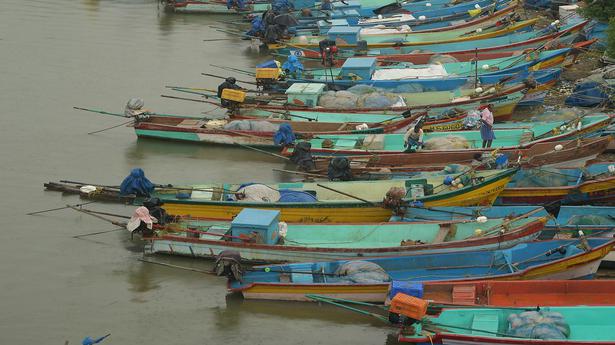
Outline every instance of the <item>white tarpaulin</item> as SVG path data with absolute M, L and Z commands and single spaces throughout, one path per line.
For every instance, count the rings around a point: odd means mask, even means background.
M 364 28 L 360 30 L 360 35 L 364 36 L 375 35 L 398 34 L 412 33 L 411 27 L 407 25 L 403 25 L 398 27 L 392 28 L 386 27 L 383 25 L 378 25 L 373 27 L 368 28 Z
M 370 24 L 381 23 L 379 24 L 395 23 L 415 20 L 415 17 L 410 14 L 400 14 L 398 15 L 394 15 L 390 17 L 374 18 L 359 20 L 359 24 Z
M 389 69 L 379 69 L 375 71 L 372 77 L 372 80 L 391 80 L 414 79 L 420 79 L 441 78 L 449 75 L 443 65 L 435 64 L 427 67 L 417 68 Z

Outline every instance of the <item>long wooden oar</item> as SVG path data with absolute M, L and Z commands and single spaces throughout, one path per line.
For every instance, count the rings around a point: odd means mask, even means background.
M 74 207 L 71 205 L 66 205 L 67 207 L 79 212 L 81 212 L 92 216 L 97 218 L 108 222 L 114 225 L 119 226 L 123 228 L 125 228 L 125 223 L 119 222 L 113 220 L 94 213 L 90 212 L 87 210 Z
M 122 230 L 127 230 L 124 228 L 118 228 L 112 230 L 102 231 L 90 233 L 79 235 L 73 236 L 71 237 L 76 238 L 80 239 L 80 238 L 92 236 L 107 233 L 114 232 Z
M 79 207 L 84 205 L 91 204 L 96 202 L 98 201 L 89 201 L 91 202 L 87 202 L 79 204 L 72 205 L 56 208 L 39 211 L 31 212 L 30 213 L 26 213 L 26 215 L 34 215 L 49 212 L 66 209 L 68 208 L 75 207 Z
M 234 145 L 236 145 L 240 147 L 252 150 L 258 152 L 262 153 L 275 157 L 283 159 L 289 161 L 290 159 L 291 158 L 287 157 L 277 154 L 263 150 L 250 146 L 242 144 L 235 142 Z
M 213 272 L 187 267 L 176 265 L 165 263 L 154 261 L 147 260 L 140 258 L 136 260 L 146 263 L 159 265 L 167 267 L 179 269 L 196 272 L 211 275 L 215 275 L 215 273 Z
M 86 133 L 89 135 L 98 133 L 112 129 L 127 125 L 135 122 L 135 120 L 131 120 L 117 125 L 100 130 L 95 131 Z
M 370 205 L 371 206 L 378 206 L 378 205 L 370 201 L 347 193 L 325 186 L 321 184 L 317 184 L 317 186 L 337 193 L 354 199 L 361 201 Z

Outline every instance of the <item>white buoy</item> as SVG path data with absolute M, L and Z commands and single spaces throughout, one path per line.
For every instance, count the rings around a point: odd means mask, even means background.
M 482 69 L 485 70 L 487 70 L 491 67 L 487 64 L 483 64 L 485 65 L 482 65 Z
M 383 19 L 383 17 L 380 13 L 378 16 L 378 19 Z
M 488 220 L 489 219 L 485 216 L 480 216 L 476 218 L 476 221 L 479 223 L 486 223 Z
M 615 165 L 612 165 L 612 164 L 607 167 L 607 168 L 610 174 L 611 173 L 615 173 Z
M 560 144 L 558 144 L 554 147 L 555 151 L 561 151 L 563 148 L 564 147 Z
M 481 6 L 479 4 L 475 4 L 474 8 L 475 6 L 475 9 L 481 9 Z
M 478 87 L 475 89 L 475 93 L 481 93 L 483 92 L 483 88 L 482 87 Z
M 422 15 L 420 17 L 419 15 L 419 20 L 423 21 L 424 20 L 426 19 L 426 16 Z
M 580 230 L 579 229 L 578 234 L 581 238 L 582 237 L 585 236 L 584 232 Z
M 476 31 L 477 33 L 481 33 L 482 32 L 482 28 L 477 28 Z
M 425 5 L 426 7 L 430 7 L 433 5 L 430 3 L 426 3 Z
M 560 20 L 559 19 L 554 21 L 555 25 L 559 25 L 560 24 Z

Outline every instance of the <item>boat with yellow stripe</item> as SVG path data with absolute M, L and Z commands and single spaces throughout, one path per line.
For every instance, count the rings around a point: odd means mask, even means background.
M 470 34 L 465 30 L 458 32 L 452 32 L 445 35 L 441 32 L 427 33 L 422 33 L 387 35 L 368 35 L 360 36 L 360 27 L 347 27 L 350 29 L 338 28 L 339 35 L 334 31 L 329 31 L 327 36 L 304 36 L 294 37 L 286 41 L 280 43 L 268 44 L 269 51 L 282 51 L 286 53 L 289 48 L 304 49 L 313 49 L 317 50 L 321 41 L 326 38 L 335 41 L 338 48 L 345 49 L 357 47 L 357 41 L 363 40 L 367 41 L 367 48 L 405 47 L 415 46 L 419 49 L 423 49 L 423 46 L 427 46 L 463 42 L 490 38 L 508 35 L 516 32 L 530 29 L 538 20 L 537 18 L 518 22 L 500 29 L 487 32 L 478 31 Z M 353 38 L 351 33 L 352 28 L 356 28 Z
M 596 273 L 601 261 L 611 250 L 615 243 L 615 239 L 601 238 L 542 241 L 523 243 L 509 249 L 489 251 L 472 251 L 460 253 L 428 254 L 399 257 L 360 259 L 340 261 L 301 263 L 278 265 L 257 266 L 242 273 L 240 282 L 237 278 L 230 278 L 228 285 L 229 291 L 241 293 L 248 299 L 289 300 L 307 301 L 306 294 L 316 294 L 329 297 L 365 301 L 382 302 L 386 298 L 391 282 L 398 281 L 451 281 L 458 282 L 484 280 L 578 279 L 590 278 Z M 361 275 L 367 271 L 369 275 Z
M 306 223 L 346 223 L 379 222 L 387 221 L 393 213 L 392 209 L 414 204 L 426 207 L 437 206 L 458 206 L 491 205 L 515 173 L 516 169 L 473 172 L 469 175 L 464 172 L 465 185 L 450 186 L 443 183 L 444 176 L 438 173 L 426 173 L 414 176 L 410 179 L 366 181 L 306 183 L 302 182 L 291 183 L 235 185 L 231 184 L 211 184 L 173 187 L 172 189 L 158 188 L 152 196 L 160 198 L 168 214 L 212 219 L 231 220 L 244 208 L 272 209 L 281 210 L 280 219 L 285 222 Z M 384 200 L 392 189 L 396 192 L 395 196 Z

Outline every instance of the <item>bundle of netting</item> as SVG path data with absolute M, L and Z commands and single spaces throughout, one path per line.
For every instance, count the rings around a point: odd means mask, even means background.
M 400 97 L 397 95 L 391 93 L 377 92 L 367 93 L 360 96 L 357 102 L 357 107 L 362 108 L 385 108 L 390 107 L 397 106 L 400 101 Z
M 266 121 L 244 120 L 234 120 L 224 125 L 223 128 L 227 130 L 255 131 L 260 132 L 275 132 L 279 129 L 279 125 Z
M 335 274 L 340 276 L 341 280 L 357 284 L 367 284 L 382 283 L 391 281 L 391 278 L 385 270 L 380 266 L 374 263 L 366 261 L 350 261 L 343 264 L 336 270 Z
M 355 108 L 359 97 L 355 94 L 351 92 L 347 91 L 326 91 L 320 96 L 318 104 L 319 106 L 327 108 L 336 108 L 334 109 L 343 108 Z
M 431 64 L 440 64 L 453 63 L 457 63 L 460 61 L 454 57 L 450 55 L 444 54 L 437 54 L 432 56 L 431 56 L 428 63 Z
M 470 144 L 466 138 L 460 136 L 451 135 L 444 137 L 438 137 L 427 139 L 424 143 L 424 150 L 445 150 L 466 149 L 470 148 Z
M 570 334 L 570 327 L 560 312 L 541 311 L 528 311 L 517 314 L 512 314 L 508 316 L 509 327 L 508 334 L 512 336 L 528 339 L 567 339 Z
M 515 176 L 514 182 L 516 187 L 554 187 L 567 186 L 571 180 L 573 183 L 577 178 L 574 176 L 570 176 L 556 169 L 548 168 L 538 168 L 534 169 L 522 170 Z
M 562 121 L 564 122 L 572 120 L 582 115 L 583 111 L 577 108 L 562 108 L 556 110 L 543 112 L 543 113 L 533 116 L 531 120 L 534 122 L 553 121 Z

